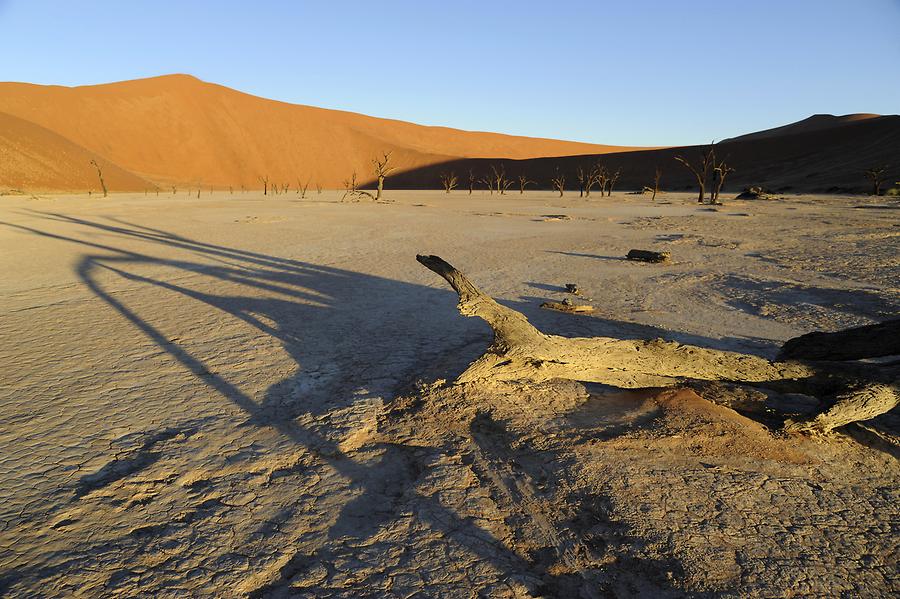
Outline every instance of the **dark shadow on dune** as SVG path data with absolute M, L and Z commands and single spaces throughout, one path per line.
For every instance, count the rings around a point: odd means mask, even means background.
M 793 193 L 865 193 L 868 189 L 861 174 L 873 164 L 893 164 L 900 149 L 900 116 L 892 115 L 814 131 L 802 131 L 765 138 L 727 139 L 716 144 L 721 155 L 727 155 L 738 170 L 727 179 L 723 193 L 737 193 L 750 186 L 763 184 L 777 190 L 789 190 Z M 621 177 L 615 189 L 620 191 L 639 190 L 651 184 L 655 168 L 664 168 L 664 189 L 669 191 L 696 190 L 694 178 L 690 172 L 675 161 L 675 155 L 696 157 L 704 146 L 687 146 L 633 151 L 514 160 L 482 158 L 458 159 L 397 171 L 388 180 L 387 189 L 440 189 L 441 174 L 453 172 L 463 181 L 471 170 L 479 180 L 490 172 L 492 166 L 503 167 L 510 178 L 514 179 L 521 174 L 536 182 L 534 189 L 550 190 L 552 177 L 559 171 L 570 183 L 565 195 L 569 198 L 578 197 L 577 170 L 601 161 L 610 171 L 621 170 Z M 501 201 L 507 196 L 495 194 L 489 199 Z M 363 188 L 373 188 L 374 181 L 365 181 Z M 487 187 L 479 181 L 476 191 L 483 191 Z M 468 193 L 465 188 L 452 193 Z M 609 200 L 597 196 L 597 201 Z

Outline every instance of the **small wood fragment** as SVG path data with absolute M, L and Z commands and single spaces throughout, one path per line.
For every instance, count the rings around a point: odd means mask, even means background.
M 631 249 L 625 257 L 630 260 L 640 261 L 654 263 L 663 263 L 669 261 L 670 257 L 671 257 L 669 252 L 659 252 L 647 250 Z
M 590 313 L 594 312 L 594 307 L 589 305 L 581 305 L 572 303 L 569 299 L 562 302 L 545 302 L 541 304 L 541 307 L 547 309 L 570 313 Z

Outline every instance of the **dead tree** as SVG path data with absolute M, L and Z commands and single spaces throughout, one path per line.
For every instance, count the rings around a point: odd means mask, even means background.
M 359 189 L 356 170 L 354 171 L 349 179 L 345 179 L 343 183 L 345 191 L 341 198 L 341 201 L 358 201 L 364 197 L 374 200 L 375 196 L 367 191 Z
M 103 177 L 101 167 L 93 158 L 90 162 L 96 168 L 103 194 L 103 197 L 107 197 L 107 188 Z
M 654 182 L 653 193 L 651 201 L 655 201 L 655 199 L 659 191 L 659 187 L 662 174 L 662 170 L 658 165 L 655 170 Z
M 881 187 L 883 183 L 885 173 L 889 167 L 886 165 L 869 168 L 865 170 L 865 176 L 872 181 L 873 187 L 872 195 L 877 196 L 881 196 Z
M 341 201 L 343 201 L 346 199 L 352 199 L 358 192 L 357 174 L 354 170 L 351 177 L 343 181 L 344 193 L 342 196 Z
M 563 197 L 564 192 L 565 188 L 565 181 L 566 179 L 564 174 L 557 170 L 553 178 L 551 178 L 551 185 L 554 190 L 558 192 L 560 197 Z
M 494 186 L 492 176 L 489 174 L 487 174 L 478 179 L 478 182 L 484 184 L 489 191 L 492 196 L 493 193 Z
M 593 181 L 598 186 L 601 197 L 604 195 L 608 180 L 609 180 L 609 172 L 606 167 L 598 163 L 597 163 L 593 170 Z
M 310 182 L 310 178 L 308 178 L 305 184 L 301 183 L 299 177 L 297 181 L 298 185 L 297 192 L 301 199 L 305 199 Z
M 498 169 L 496 165 L 491 165 L 492 173 L 492 178 L 497 190 L 500 195 L 505 195 L 505 193 L 513 183 L 513 180 L 507 178 L 505 167 L 502 163 Z
M 529 185 L 536 185 L 536 182 L 528 179 L 526 175 L 520 174 L 518 177 L 519 188 L 520 190 L 520 194 L 524 194 L 525 189 Z
M 588 174 L 585 186 L 585 197 L 589 197 L 593 186 L 601 182 L 601 178 L 605 176 L 606 169 L 599 163 L 594 164 L 588 173 Z M 601 195 L 602 193 L 602 186 L 601 188 Z
M 173 195 L 175 195 L 177 191 L 176 186 L 173 185 L 172 187 L 172 191 Z
M 705 190 L 710 171 L 715 161 L 715 154 L 714 145 L 712 144 L 705 150 L 701 151 L 700 155 L 700 159 L 697 165 L 691 163 L 681 155 L 677 155 L 673 158 L 681 163 L 693 173 L 696 179 L 699 189 L 698 203 L 704 203 L 705 199 Z
M 440 177 L 440 181 L 442 186 L 447 194 L 457 187 L 458 179 L 454 172 L 448 172 L 441 173 Z
M 615 184 L 620 177 L 621 173 L 621 169 L 618 169 L 608 177 L 607 184 L 607 197 L 611 197 L 612 192 Z
M 262 183 L 264 187 L 264 195 L 267 195 L 268 189 L 269 178 L 266 176 L 264 177 L 260 176 L 259 179 Z
M 766 388 L 777 392 L 800 393 L 822 398 L 824 408 L 814 418 L 786 422 L 785 431 L 792 433 L 827 433 L 835 427 L 881 415 L 900 404 L 900 365 L 893 363 L 877 364 L 804 360 L 773 361 L 754 355 L 710 349 L 657 339 L 647 340 L 619 339 L 608 337 L 573 338 L 544 334 L 531 325 L 523 314 L 498 303 L 475 287 L 464 274 L 437 256 L 417 255 L 419 262 L 446 280 L 459 296 L 458 310 L 464 316 L 476 316 L 486 321 L 493 331 L 493 341 L 484 354 L 473 362 L 456 380 L 457 384 L 533 383 L 559 378 L 598 383 L 625 388 L 639 388 L 669 386 L 690 381 Z M 865 357 L 854 353 L 852 360 Z
M 468 195 L 472 195 L 477 180 L 473 170 L 469 168 L 468 175 Z
M 713 186 L 711 192 L 711 196 L 710 200 L 712 204 L 718 204 L 720 192 L 728 175 L 729 174 L 735 171 L 735 169 L 727 165 L 725 158 L 721 162 L 716 163 L 714 158 L 712 173 L 713 173 Z
M 390 165 L 390 160 L 392 152 L 385 152 L 381 158 L 376 158 L 372 160 L 375 175 L 377 183 L 376 192 L 374 198 L 375 201 L 381 201 L 384 186 L 384 182 L 389 173 L 395 170 L 395 167 Z
M 584 166 L 579 165 L 576 170 L 576 178 L 578 182 L 579 186 L 579 197 L 585 197 L 585 189 L 589 180 L 592 178 L 592 171 L 583 167 Z

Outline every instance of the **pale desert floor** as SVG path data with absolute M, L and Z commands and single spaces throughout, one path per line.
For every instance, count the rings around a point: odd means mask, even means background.
M 900 314 L 900 203 L 887 199 L 795 196 L 779 201 L 736 202 L 712 210 L 695 205 L 692 194 L 668 194 L 659 202 L 627 194 L 589 200 L 538 193 L 499 196 L 389 191 L 394 204 L 340 203 L 333 191 L 305 199 L 257 194 L 3 197 L 0 204 L 0 594 L 18 597 L 109 596 L 509 597 L 702 596 L 753 597 L 826 596 L 885 597 L 898 592 L 899 473 L 896 451 L 850 435 L 824 441 L 781 438 L 733 411 L 684 395 L 622 392 L 564 380 L 502 392 L 428 385 L 455 376 L 488 345 L 491 332 L 483 322 L 459 316 L 453 291 L 415 260 L 416 253 L 439 254 L 497 299 L 522 311 L 543 331 L 574 336 L 658 337 L 773 357 L 782 341 L 802 333 L 868 323 Z M 563 299 L 562 285 L 576 282 L 598 311 L 588 317 L 541 310 L 541 301 Z M 650 266 L 621 259 L 631 247 L 671 251 L 674 263 Z

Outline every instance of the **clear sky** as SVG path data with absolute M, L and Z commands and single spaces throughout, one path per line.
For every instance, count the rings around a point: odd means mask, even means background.
M 434 125 L 625 145 L 667 145 L 700 143 L 796 121 L 814 113 L 900 113 L 900 0 L 493 0 L 237 1 L 225 0 L 0 0 L 0 80 L 69 85 L 91 84 L 180 72 L 270 98 Z

